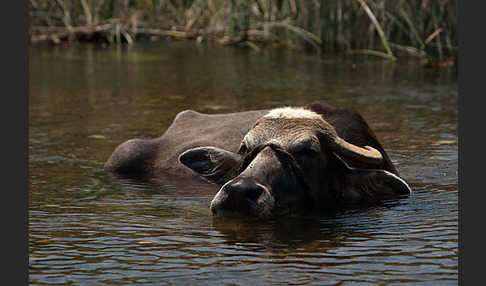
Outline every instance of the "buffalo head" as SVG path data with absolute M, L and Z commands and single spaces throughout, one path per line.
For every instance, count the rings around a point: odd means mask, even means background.
M 180 162 L 207 180 L 222 186 L 211 202 L 210 209 L 216 215 L 248 214 L 261 217 L 266 217 L 290 213 L 295 211 L 337 203 L 356 203 L 364 201 L 375 201 L 379 199 L 410 193 L 410 187 L 395 174 L 379 168 L 383 162 L 382 154 L 377 150 L 369 146 L 362 147 L 349 143 L 338 136 L 336 130 L 318 114 L 305 109 L 289 108 L 280 108 L 271 111 L 256 122 L 243 139 L 237 153 L 210 146 L 193 148 L 182 153 L 179 158 Z M 357 162 L 362 166 L 370 167 L 360 169 L 350 167 L 347 162 Z

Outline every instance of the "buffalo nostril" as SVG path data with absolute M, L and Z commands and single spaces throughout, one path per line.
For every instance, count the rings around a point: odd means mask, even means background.
M 247 198 L 254 202 L 256 202 L 261 195 L 263 191 L 263 188 L 257 185 L 254 186 L 256 187 L 248 189 L 246 193 Z
M 253 202 L 256 202 L 263 192 L 263 188 L 251 180 L 246 179 L 242 179 L 232 184 L 230 190 L 230 196 L 234 196 L 235 198 L 244 199 L 248 199 Z

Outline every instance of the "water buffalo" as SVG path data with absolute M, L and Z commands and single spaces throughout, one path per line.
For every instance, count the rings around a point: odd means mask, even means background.
M 106 163 L 105 169 L 117 175 L 139 178 L 157 178 L 162 181 L 177 177 L 187 180 L 196 178 L 221 186 L 211 202 L 210 209 L 214 215 L 250 215 L 260 217 L 267 217 L 292 213 L 302 210 L 324 208 L 328 206 L 376 201 L 409 194 L 411 189 L 399 175 L 389 157 L 364 119 L 356 111 L 336 108 L 325 103 L 315 102 L 306 107 L 287 107 L 274 109 L 210 115 L 187 110 L 178 114 L 171 125 L 162 136 L 151 140 L 131 139 L 118 146 Z

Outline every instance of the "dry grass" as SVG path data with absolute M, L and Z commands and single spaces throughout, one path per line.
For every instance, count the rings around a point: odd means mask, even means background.
M 180 1 L 172 0 L 29 0 L 29 6 L 31 38 L 56 41 L 73 40 L 83 38 L 92 39 L 94 34 L 100 35 L 109 43 L 128 42 L 146 37 L 169 37 L 193 39 L 199 42 L 214 41 L 224 44 L 244 44 L 256 50 L 268 43 L 276 43 L 290 48 L 315 51 L 321 53 L 363 53 L 393 59 L 405 55 L 442 60 L 456 58 L 457 52 L 458 0 L 349 0 L 335 1 L 313 0 L 304 1 L 290 0 L 184 0 Z M 114 23 L 102 31 L 92 28 L 110 23 Z

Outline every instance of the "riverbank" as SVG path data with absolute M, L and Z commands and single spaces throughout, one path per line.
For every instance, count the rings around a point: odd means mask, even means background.
M 277 45 L 292 49 L 320 53 L 360 54 L 394 60 L 401 57 L 415 57 L 430 65 L 450 66 L 457 62 L 458 45 L 457 28 L 458 1 L 398 0 L 389 1 L 377 0 L 313 1 L 298 1 L 292 0 L 270 1 L 263 0 L 251 1 L 233 0 L 207 1 L 193 0 L 177 1 L 156 0 L 152 1 L 104 0 L 99 1 L 89 0 L 74 1 L 56 0 L 41 1 L 29 0 L 30 25 L 29 30 L 31 44 L 47 41 L 54 44 L 63 44 L 78 41 L 98 42 L 104 45 L 129 45 L 137 41 L 187 40 L 223 45 L 243 45 L 257 51 L 269 45 Z

